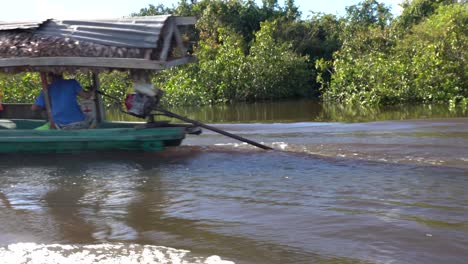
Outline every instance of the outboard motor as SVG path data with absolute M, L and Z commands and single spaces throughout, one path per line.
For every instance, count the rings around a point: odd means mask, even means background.
M 135 116 L 140 118 L 144 118 L 148 116 L 155 107 L 159 100 L 158 101 L 156 97 L 152 96 L 145 95 L 137 92 L 137 93 L 128 94 L 126 97 L 125 101 L 125 105 L 128 113 Z
M 133 87 L 136 92 L 128 95 L 125 100 L 125 103 L 128 113 L 137 117 L 141 118 L 145 118 L 150 115 L 152 110 L 154 110 L 156 106 L 159 102 L 159 100 L 162 95 L 162 91 L 154 86 L 151 82 L 150 75 L 150 71 L 140 70 L 131 70 L 130 73 L 133 83 Z

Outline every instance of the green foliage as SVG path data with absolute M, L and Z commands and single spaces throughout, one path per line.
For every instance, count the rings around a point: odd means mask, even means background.
M 113 71 L 109 73 L 104 74 L 100 74 L 100 89 L 105 93 L 115 98 L 119 98 L 123 101 L 127 93 L 134 91 L 132 87 L 132 82 L 129 76 L 128 72 Z M 103 97 L 104 103 L 109 106 L 117 104 L 115 101 L 106 97 Z
M 273 37 L 274 29 L 278 26 L 278 21 L 261 23 L 262 29 L 256 33 L 254 42 L 247 56 L 244 52 L 246 44 L 241 36 L 226 28 L 220 28 L 217 33 L 219 37 L 217 41 L 210 39 L 201 40 L 197 51 L 199 63 L 172 70 L 164 74 L 157 79 L 159 85 L 163 86 L 166 93 L 166 104 L 184 104 L 188 103 L 205 104 L 233 101 L 245 101 L 273 99 L 307 95 L 310 91 L 308 87 L 311 80 L 311 70 L 308 66 L 306 58 L 295 54 L 288 43 L 277 43 Z
M 140 11 L 136 13 L 132 13 L 131 16 L 149 16 L 164 15 L 173 14 L 175 10 L 173 9 L 175 8 L 168 8 L 163 5 L 164 4 L 159 4 L 156 6 L 149 4 L 149 6 L 145 8 L 140 9 Z
M 438 7 L 442 5 L 449 5 L 453 3 L 453 0 L 416 0 L 408 1 L 410 0 L 405 0 L 402 4 L 403 9 L 402 13 L 399 17 L 395 23 L 398 30 L 403 33 L 410 29 L 428 17 L 434 14 Z
M 294 50 L 299 54 L 308 56 L 313 60 L 321 58 L 330 59 L 332 58 L 333 52 L 337 51 L 341 46 L 340 34 L 343 22 L 335 16 L 318 13 L 312 16 L 308 21 L 299 21 L 289 20 L 282 18 L 278 19 L 280 22 L 274 32 L 275 38 L 282 42 L 290 42 L 292 45 Z
M 27 72 L 13 75 L 0 75 L 0 96 L 0 101 L 8 103 L 33 103 L 40 92 L 42 88 L 41 80 L 38 73 Z M 100 80 L 101 90 L 107 94 L 120 99 L 123 100 L 125 96 L 131 89 L 132 85 L 127 72 L 123 72 L 113 71 L 114 72 L 100 74 Z M 91 73 L 85 73 L 79 72 L 74 75 L 65 75 L 65 79 L 72 78 L 76 78 L 84 89 L 92 85 Z M 104 103 L 108 106 L 115 104 L 115 102 L 104 96 Z
M 363 2 L 347 8 L 347 15 L 345 18 L 344 28 L 341 37 L 343 45 L 339 53 L 349 53 L 364 54 L 370 51 L 383 51 L 392 46 L 392 42 L 391 35 L 387 26 L 390 22 L 392 18 L 389 7 L 379 3 L 375 0 L 366 0 Z
M 32 103 L 41 90 L 41 82 L 39 74 L 35 73 L 26 73 L 12 75 L 8 75 L 0 74 L 0 94 L 3 94 L 3 98 L 0 98 L 0 101 L 11 103 Z
M 382 29 L 386 27 L 390 23 L 392 16 L 390 12 L 390 8 L 379 2 L 375 0 L 363 0 L 365 1 L 358 3 L 360 4 L 350 6 L 346 8 L 347 15 L 346 19 L 348 31 L 353 31 L 362 29 L 370 26 L 374 27 L 378 27 Z
M 127 71 L 113 71 L 111 72 L 103 72 L 99 74 L 99 79 L 100 91 L 101 91 L 108 95 L 118 99 L 123 102 L 127 94 L 133 92 L 132 82 Z M 65 76 L 65 78 L 75 78 L 80 84 L 84 89 L 89 89 L 93 84 L 93 80 L 91 72 L 78 72 L 73 75 Z M 114 106 L 118 107 L 120 106 L 119 102 L 103 95 L 102 99 L 106 107 Z
M 340 37 L 342 32 L 343 20 L 336 17 L 337 16 L 317 13 L 312 16 L 308 21 L 294 21 L 281 18 L 274 32 L 275 39 L 282 43 L 285 42 L 291 43 L 293 50 L 298 54 L 309 57 L 309 68 L 317 67 L 317 61 L 322 60 L 331 60 L 334 52 L 341 48 L 342 42 Z M 312 92 L 315 96 L 319 94 L 318 90 L 321 82 L 316 81 L 317 70 L 310 70 L 312 80 L 309 85 Z M 331 75 L 329 71 L 323 72 L 319 72 L 321 81 L 328 83 Z
M 247 58 L 252 76 L 252 84 L 254 91 L 250 97 L 264 99 L 283 98 L 297 96 L 306 96 L 308 92 L 307 88 L 310 81 L 312 71 L 306 63 L 308 58 L 296 55 L 292 50 L 292 45 L 287 42 L 278 43 L 273 36 L 275 30 L 279 25 L 279 21 L 263 22 L 261 25 L 261 30 L 256 33 L 256 38 L 250 51 L 250 54 Z
M 420 101 L 426 102 L 443 101 L 464 102 L 468 96 L 467 90 L 468 70 L 467 66 L 468 34 L 466 26 L 468 22 L 468 10 L 462 5 L 458 4 L 442 5 L 437 9 L 436 13 L 413 27 L 411 33 L 402 38 L 395 38 L 388 26 L 382 29 L 371 24 L 367 28 L 367 32 L 352 39 L 346 39 L 341 50 L 335 54 L 335 59 L 333 63 L 334 72 L 330 86 L 323 86 L 325 99 L 366 104 L 389 104 Z
M 412 66 L 413 86 L 419 96 L 425 101 L 442 100 L 446 101 L 451 100 L 460 100 L 468 97 L 468 9 L 462 5 L 457 4 L 446 6 L 441 6 L 433 16 L 413 27 L 413 33 L 402 40 L 396 49 L 397 53 L 412 59 L 404 61 Z
M 197 27 L 200 31 L 200 39 L 209 38 L 218 39 L 218 28 L 229 28 L 233 31 L 242 35 L 247 44 L 250 44 L 254 38 L 255 33 L 260 29 L 260 22 L 282 18 L 288 20 L 295 20 L 300 17 L 300 13 L 295 5 L 293 0 L 287 0 L 285 8 L 279 7 L 277 0 L 268 0 L 262 1 L 262 7 L 258 6 L 255 1 L 251 0 L 246 1 L 238 0 L 225 1 L 219 0 L 202 0 L 192 6 L 192 13 L 189 15 L 194 15 L 198 17 Z

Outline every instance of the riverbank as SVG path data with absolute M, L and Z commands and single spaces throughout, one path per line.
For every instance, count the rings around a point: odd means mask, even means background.
M 242 103 L 222 104 L 210 106 L 195 106 L 173 107 L 168 110 L 190 118 L 204 122 L 213 123 L 273 123 L 282 122 L 286 123 L 297 122 L 348 122 L 346 123 L 397 120 L 423 119 L 432 118 L 447 118 L 468 117 L 468 108 L 456 107 L 452 107 L 448 104 L 407 104 L 388 106 L 372 106 L 346 105 L 335 103 L 325 103 L 311 99 L 302 99 L 298 100 L 265 101 L 253 103 Z M 107 119 L 123 121 L 129 120 L 135 121 L 140 119 L 134 118 L 115 109 L 107 112 Z

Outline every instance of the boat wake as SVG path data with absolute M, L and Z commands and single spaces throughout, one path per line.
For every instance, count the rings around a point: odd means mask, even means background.
M 207 257 L 196 256 L 189 251 L 160 246 L 129 244 L 131 245 L 121 244 L 76 245 L 52 244 L 18 243 L 9 245 L 5 247 L 0 247 L 0 258 L 3 264 L 13 264 L 46 263 L 51 264 L 60 263 L 77 264 L 90 263 L 109 264 L 124 263 L 129 264 L 136 263 L 140 264 L 145 263 L 169 263 L 192 264 L 233 264 L 234 262 L 223 260 L 218 256 L 215 255 Z
M 241 124 L 221 125 L 222 128 L 253 140 L 277 150 L 300 154 L 314 155 L 326 157 L 362 160 L 389 163 L 423 165 L 468 169 L 468 158 L 466 148 L 468 141 L 467 124 L 466 119 L 446 119 L 444 120 L 421 120 L 356 123 L 324 123 L 310 122 L 283 124 Z M 184 144 L 195 147 L 196 146 L 215 151 L 229 151 L 252 152 L 262 151 L 253 146 L 208 132 L 200 137 L 187 139 Z

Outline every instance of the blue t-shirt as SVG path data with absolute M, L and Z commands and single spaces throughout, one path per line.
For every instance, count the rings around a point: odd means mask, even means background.
M 52 113 L 53 118 L 55 123 L 62 125 L 66 125 L 71 123 L 85 120 L 85 116 L 77 102 L 76 98 L 79 92 L 82 91 L 82 87 L 80 85 L 77 81 L 73 79 L 67 80 L 62 79 L 55 81 L 49 85 L 49 94 Z M 43 91 L 39 95 L 34 104 L 40 107 L 45 108 L 45 103 Z

